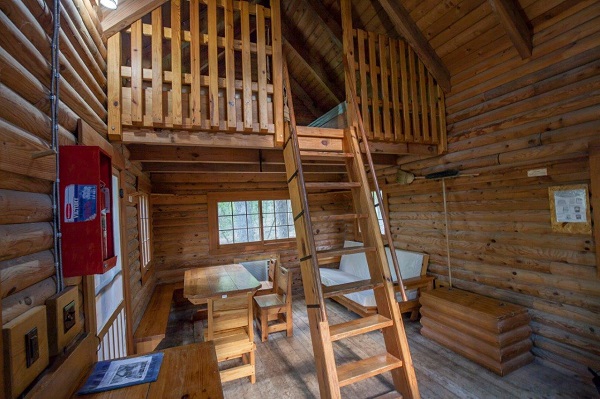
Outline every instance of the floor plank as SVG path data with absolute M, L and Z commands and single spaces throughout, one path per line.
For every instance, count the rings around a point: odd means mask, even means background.
M 597 398 L 598 394 L 593 386 L 535 361 L 503 378 L 456 354 L 419 334 L 420 324 L 406 320 L 405 326 L 422 398 L 474 398 Z M 256 384 L 251 384 L 245 379 L 224 383 L 224 397 L 235 399 L 260 399 L 268 397 L 287 398 L 318 398 L 319 396 L 307 316 L 304 301 L 295 297 L 293 305 L 294 335 L 287 338 L 284 332 L 271 334 L 267 343 L 260 342 L 260 335 L 255 334 L 256 349 Z M 192 322 L 196 307 L 191 304 L 176 300 L 172 306 L 166 337 L 160 345 L 159 349 L 202 340 L 204 326 L 202 321 Z M 383 339 L 378 330 L 334 343 L 337 364 L 384 352 Z M 342 397 L 353 398 L 372 398 L 393 390 L 390 373 L 385 374 L 342 388 Z M 328 316 L 331 323 L 341 323 L 358 317 L 337 303 L 328 301 Z

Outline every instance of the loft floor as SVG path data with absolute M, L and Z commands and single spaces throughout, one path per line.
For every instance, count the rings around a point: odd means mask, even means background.
M 499 376 L 442 347 L 419 334 L 420 323 L 405 321 L 412 356 L 422 398 L 579 398 L 597 398 L 598 394 L 592 385 L 543 365 L 536 361 L 504 377 Z M 309 328 L 304 301 L 296 298 L 293 307 L 294 337 L 286 338 L 284 332 L 270 335 L 268 342 L 262 343 L 256 334 L 256 384 L 252 385 L 245 379 L 225 383 L 223 387 L 226 398 L 253 399 L 272 397 L 281 398 L 318 398 L 319 394 L 313 359 Z M 175 300 L 172 306 L 166 338 L 157 349 L 201 341 L 205 324 L 191 321 L 196 308 L 176 293 Z M 338 363 L 355 359 L 367 352 L 371 354 L 383 352 L 383 339 L 379 332 L 371 333 L 336 342 L 336 359 Z M 394 388 L 389 373 L 342 388 L 342 396 L 346 398 L 372 398 L 390 391 Z M 337 303 L 328 301 L 330 323 L 338 323 L 358 317 Z

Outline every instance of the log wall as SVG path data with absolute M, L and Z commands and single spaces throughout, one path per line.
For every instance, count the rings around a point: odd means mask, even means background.
M 152 174 L 152 187 L 154 254 L 158 279 L 162 282 L 182 281 L 185 270 L 189 268 L 232 263 L 234 258 L 249 254 L 210 255 L 209 247 L 207 193 L 228 192 L 269 191 L 277 190 L 288 192 L 284 173 L 239 173 L 235 174 Z M 352 239 L 353 226 L 338 222 L 315 225 L 316 245 L 323 249 L 340 246 L 344 239 Z M 322 215 L 334 213 L 343 213 L 351 204 L 349 194 L 320 194 L 311 196 L 311 215 Z M 267 253 L 279 253 L 283 266 L 292 269 L 294 273 L 293 291 L 300 295 L 302 291 L 301 278 L 295 242 L 290 246 L 273 246 Z M 310 180 L 332 181 L 339 180 L 339 176 L 328 174 L 315 174 L 309 177 Z
M 9 0 L 0 3 L 0 295 L 2 301 L 2 323 L 6 323 L 33 307 L 45 303 L 46 299 L 56 293 L 52 229 L 52 210 L 51 206 L 52 182 L 56 178 L 54 156 L 32 158 L 33 154 L 48 150 L 51 143 L 50 94 L 51 66 L 52 1 L 38 0 Z M 60 65 L 59 144 L 75 144 L 79 118 L 83 120 L 100 136 L 106 138 L 106 42 L 102 40 L 99 20 L 89 0 L 61 0 Z M 124 231 L 130 238 L 126 251 L 129 261 L 132 291 L 134 318 L 141 314 L 149 296 L 142 293 L 153 290 L 155 279 L 149 279 L 142 291 L 137 258 L 137 223 L 135 204 L 129 204 L 124 211 L 135 216 L 128 219 L 128 231 Z M 127 162 L 128 192 L 137 191 L 130 183 L 145 179 L 139 166 Z M 80 277 L 66 280 L 67 285 L 79 285 L 83 313 L 83 297 Z M 122 148 L 118 151 L 127 157 L 127 149 Z
M 400 164 L 401 168 L 419 175 L 450 169 L 460 169 L 462 177 L 446 179 L 451 265 L 454 286 L 525 306 L 529 309 L 534 336 L 533 352 L 539 362 L 576 372 L 589 379 L 587 368 L 600 369 L 600 283 L 597 272 L 597 249 L 591 234 L 560 234 L 551 230 L 548 187 L 572 184 L 590 184 L 590 176 L 599 174 L 600 170 L 589 170 L 588 145 L 600 132 L 600 2 L 586 1 L 534 22 L 533 55 L 524 61 L 513 47 L 472 58 L 477 60 L 453 72 L 451 93 L 447 95 L 448 155 Z M 416 180 L 409 185 L 388 184 L 385 189 L 389 195 L 389 206 L 395 243 L 399 248 L 430 253 L 429 272 L 437 276 L 440 282 L 448 283 L 441 181 Z M 528 170 L 547 169 L 547 176 L 528 178 Z M 386 181 L 393 182 L 396 171 L 388 169 Z

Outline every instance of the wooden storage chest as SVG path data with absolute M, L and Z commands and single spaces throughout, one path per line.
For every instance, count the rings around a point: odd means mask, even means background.
M 530 351 L 532 344 L 530 337 L 531 329 L 529 325 L 530 319 L 526 308 L 480 295 L 452 288 L 444 287 L 421 293 L 422 334 L 446 347 L 502 376 L 507 374 L 532 361 L 534 357 Z

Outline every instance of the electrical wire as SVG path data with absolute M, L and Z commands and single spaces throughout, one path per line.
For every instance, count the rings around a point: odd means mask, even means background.
M 51 107 L 51 134 L 52 140 L 51 145 L 52 149 L 56 155 L 55 160 L 56 179 L 53 185 L 52 207 L 53 209 L 53 229 L 54 247 L 55 269 L 56 276 L 57 292 L 61 292 L 64 288 L 62 265 L 61 240 L 60 223 L 61 216 L 60 207 L 60 192 L 59 187 L 60 181 L 58 124 L 60 78 L 59 59 L 60 50 L 59 46 L 60 28 L 60 0 L 54 0 L 53 13 L 53 33 L 51 45 L 52 46 L 51 73 L 51 91 L 50 95 Z

